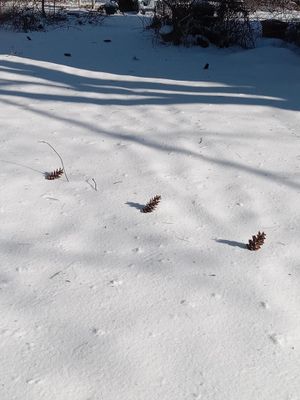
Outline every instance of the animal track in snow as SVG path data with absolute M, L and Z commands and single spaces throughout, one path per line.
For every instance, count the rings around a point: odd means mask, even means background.
M 8 286 L 9 284 L 9 280 L 5 279 L 0 279 L 0 290 Z
M 280 345 L 280 346 L 284 345 L 286 341 L 284 336 L 279 334 L 274 333 L 269 335 L 269 339 L 276 345 Z
M 47 200 L 52 201 L 61 201 L 58 198 L 54 197 L 55 196 L 51 193 L 45 193 L 40 196 L 41 197 Z
M 25 344 L 28 351 L 31 351 L 34 347 L 34 343 L 32 343 L 26 342 Z
M 217 300 L 219 300 L 223 297 L 219 294 L 217 293 L 212 293 L 211 296 L 213 298 Z
M 31 385 L 34 384 L 38 384 L 42 381 L 39 379 L 29 378 L 31 379 L 26 380 L 26 383 Z
M 19 329 L 9 330 L 11 329 L 4 329 L 0 331 L 0 336 L 9 337 L 20 338 L 24 337 L 27 333 L 26 332 Z
M 91 329 L 93 335 L 98 336 L 104 336 L 107 332 L 105 331 L 94 327 L 93 329 L 92 327 L 92 331 Z
M 267 302 L 261 301 L 260 304 L 261 307 L 265 309 L 268 309 L 269 308 L 269 304 Z
M 111 280 L 109 283 L 110 286 L 113 287 L 121 286 L 123 283 L 123 281 L 121 280 Z
M 2 329 L 0 332 L 0 336 L 8 337 L 11 336 L 11 332 L 7 329 Z
M 140 248 L 133 248 L 132 251 L 134 253 L 141 253 L 144 251 Z

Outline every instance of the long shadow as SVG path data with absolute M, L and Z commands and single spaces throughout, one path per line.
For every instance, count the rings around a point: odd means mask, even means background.
M 82 32 L 63 31 L 63 27 L 57 32 L 51 31 L 47 33 L 33 33 L 31 42 L 20 34 L 18 42 L 9 42 L 11 35 L 0 47 L 0 53 L 9 53 L 9 48 L 15 47 L 20 50 L 18 60 L 26 56 L 26 62 L 14 61 L 8 59 L 0 60 L 3 71 L 29 76 L 43 78 L 49 82 L 66 85 L 79 92 L 131 94 L 130 90 L 136 89 L 145 90 L 146 99 L 128 99 L 124 102 L 117 99 L 104 104 L 177 104 L 181 102 L 220 104 L 251 104 L 269 106 L 299 111 L 299 102 L 298 98 L 300 75 L 299 69 L 293 68 L 294 76 L 282 75 L 282 68 L 276 67 L 277 59 L 281 64 L 286 56 L 291 58 L 290 66 L 298 64 L 299 57 L 287 48 L 276 48 L 272 54 L 274 61 L 268 53 L 269 48 L 261 48 L 248 51 L 204 49 L 195 49 L 194 53 L 185 48 L 153 46 L 151 30 L 145 33 L 143 23 L 139 17 L 133 15 L 122 18 L 107 18 L 102 25 L 92 30 L 82 26 Z M 118 81 L 111 79 L 100 80 L 91 77 L 98 72 L 117 75 L 125 78 Z M 209 83 L 214 82 L 214 87 L 195 88 L 195 82 Z M 203 72 L 204 61 L 209 61 L 212 69 Z M 108 44 L 102 42 L 107 35 L 111 36 L 112 42 Z M 76 100 L 88 103 L 92 101 L 84 96 Z M 29 59 L 41 62 L 40 66 L 29 64 Z M 67 51 L 72 52 L 72 57 L 66 59 L 63 54 Z M 52 100 L 64 101 L 63 98 L 52 96 Z M 174 82 L 179 80 L 188 83 L 179 85 Z M 136 80 L 124 79 L 134 75 Z M 160 79 L 167 79 L 168 83 L 159 82 Z M 50 48 L 55 38 L 55 49 Z M 47 63 L 52 63 L 56 70 L 52 69 Z M 103 104 L 98 98 L 94 104 Z M 158 93 L 159 90 L 169 91 L 169 93 Z M 178 96 L 175 91 L 181 92 L 182 97 Z M 48 99 L 46 94 L 39 99 Z M 124 39 L 129 41 L 124 47 Z M 265 67 L 260 69 L 260 62 Z M 151 90 L 157 93 L 146 93 Z M 75 101 L 68 97 L 67 101 Z M 81 70 L 86 72 L 76 74 Z M 236 56 L 238 52 L 238 63 Z M 189 81 L 194 83 L 189 85 Z
M 9 89 L 9 83 L 7 79 L 0 89 L 0 95 L 25 98 L 46 101 L 56 101 L 72 103 L 79 103 L 101 105 L 119 105 L 123 106 L 142 105 L 205 104 L 227 104 L 254 105 L 292 109 L 299 109 L 299 103 L 292 98 L 288 99 L 283 97 L 283 93 L 261 93 L 255 84 L 250 85 L 222 82 L 201 84 L 188 85 L 186 82 L 181 84 L 161 82 L 152 82 L 139 79 L 135 81 L 116 79 L 97 79 L 59 71 L 44 67 L 6 60 L 2 60 L 2 67 L 0 71 L 17 74 L 47 80 L 47 83 L 41 83 L 42 86 L 60 89 L 64 88 L 74 90 L 83 95 L 75 96 L 71 93 L 67 95 L 47 93 L 39 91 L 33 92 L 20 92 L 19 90 Z M 124 97 L 116 98 L 101 98 L 89 97 L 88 93 L 102 95 L 118 95 Z M 40 86 L 40 82 L 26 81 L 27 85 Z M 24 84 L 24 80 L 14 82 L 14 84 Z
M 139 203 L 133 202 L 126 202 L 125 205 L 126 203 L 129 207 L 136 208 L 137 210 L 141 210 L 146 206 L 144 205 Z
M 216 242 L 228 245 L 234 247 L 238 247 L 243 249 L 247 249 L 247 247 L 245 243 L 229 240 L 223 239 L 222 239 L 215 239 Z
M 98 126 L 77 120 L 76 125 L 107 137 L 134 143 L 166 153 L 172 152 L 194 157 L 200 160 L 225 167 L 243 171 L 252 175 L 254 175 L 264 179 L 273 181 L 296 190 L 300 190 L 300 182 L 295 182 L 292 180 L 272 171 L 264 169 L 258 169 L 242 163 L 231 160 L 222 159 L 204 155 L 197 152 L 170 145 L 162 145 L 150 139 L 146 139 L 142 136 L 129 135 L 111 132 L 112 131 L 107 132 L 102 129 L 100 131 Z M 43 116 L 51 118 L 53 117 L 51 113 L 35 109 L 28 105 L 20 105 L 12 101 L 6 100 L 6 103 L 17 106 Z M 55 115 L 56 119 L 63 122 L 74 123 L 74 120 L 70 120 L 65 117 Z
M 43 175 L 45 174 L 45 172 L 35 169 L 26 165 L 22 164 L 7 160 L 0 159 L 0 163 L 1 162 L 14 165 L 18 166 L 31 170 L 40 174 Z
M 183 77 L 176 67 L 169 69 L 158 64 L 156 72 L 146 65 L 135 62 L 135 65 L 142 65 L 132 78 L 126 71 L 128 64 L 125 53 L 121 53 L 127 67 L 121 61 L 115 65 L 112 61 L 117 48 L 104 48 L 102 58 L 109 57 L 97 68 L 92 68 L 83 58 L 73 57 L 69 61 L 53 52 L 46 52 L 38 46 L 34 51 L 35 41 L 31 41 L 32 60 L 28 58 L 22 62 L 20 57 L 16 59 L 2 59 L 0 69 L 1 78 L 12 73 L 14 79 L 1 79 L 0 92 L 0 101 L 5 104 L 9 104 L 48 118 L 63 122 L 74 123 L 78 126 L 101 135 L 134 143 L 163 152 L 174 152 L 193 157 L 202 161 L 246 172 L 264 179 L 274 181 L 299 191 L 300 183 L 270 170 L 259 169 L 246 164 L 228 159 L 209 156 L 172 145 L 162 145 L 151 138 L 105 131 L 95 124 L 67 118 L 63 114 L 57 115 L 28 103 L 19 104 L 12 99 L 35 100 L 42 102 L 49 102 L 91 104 L 101 106 L 114 105 L 118 106 L 194 104 L 201 105 L 205 104 L 273 107 L 290 110 L 299 110 L 298 84 L 296 78 L 300 76 L 298 69 L 292 77 L 284 77 L 275 85 L 267 74 L 268 70 L 264 69 L 266 76 L 257 78 L 255 74 L 244 74 L 243 69 L 236 75 L 231 72 L 221 74 L 219 69 L 203 76 L 203 71 L 196 76 L 194 71 L 189 78 L 179 83 L 176 79 Z M 170 48 L 157 50 L 149 47 L 148 56 L 144 51 L 144 56 L 151 60 L 158 54 L 173 55 L 175 50 Z M 223 58 L 216 56 L 216 60 L 224 60 L 225 71 L 231 61 L 230 53 L 223 53 Z M 15 85 L 31 86 L 31 91 L 21 91 L 15 88 Z M 176 56 L 181 55 L 183 64 L 192 59 L 183 59 L 188 53 L 184 49 Z M 95 71 L 119 75 L 102 75 L 98 78 Z M 48 61 L 39 65 L 34 65 L 38 61 Z M 123 51 L 122 42 L 116 45 Z M 20 75 L 20 81 L 15 79 L 15 75 Z M 56 88 L 65 92 L 55 93 Z M 288 84 L 292 79 L 294 83 L 292 87 Z M 269 82 L 266 86 L 262 78 Z M 47 86 L 52 92 L 47 93 Z M 142 35 L 138 31 L 134 35 Z M 210 53 L 204 53 L 206 58 Z

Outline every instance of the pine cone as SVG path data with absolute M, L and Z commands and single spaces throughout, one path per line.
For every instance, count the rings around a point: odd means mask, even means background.
M 141 211 L 143 213 L 148 213 L 152 212 L 156 208 L 159 203 L 161 199 L 161 197 L 160 195 L 156 195 L 156 196 L 150 199 L 150 200 Z
M 260 230 L 256 236 L 252 236 L 252 240 L 250 239 L 247 245 L 247 248 L 252 251 L 255 251 L 261 248 L 261 247 L 264 243 L 265 237 L 266 239 L 266 235 L 263 231 L 261 234 Z
M 52 180 L 57 179 L 61 177 L 64 171 L 62 168 L 58 168 L 60 169 L 57 169 L 52 172 L 46 172 L 45 175 L 45 179 L 50 180 Z

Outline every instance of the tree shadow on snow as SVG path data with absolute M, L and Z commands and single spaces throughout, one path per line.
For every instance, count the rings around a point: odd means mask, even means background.
M 298 190 L 300 185 L 296 178 L 284 176 L 284 173 L 256 167 L 244 161 L 236 161 L 226 155 L 218 156 L 209 155 L 197 150 L 193 151 L 171 144 L 163 144 L 152 135 L 127 134 L 103 129 L 98 121 L 64 114 L 60 110 L 70 104 L 93 105 L 106 107 L 111 105 L 123 107 L 138 106 L 167 106 L 192 104 L 199 106 L 199 113 L 203 105 L 229 105 L 266 107 L 268 111 L 270 107 L 288 110 L 300 110 L 299 91 L 300 71 L 291 64 L 298 57 L 287 49 L 275 49 L 275 60 L 270 59 L 270 54 L 260 49 L 236 52 L 227 51 L 213 52 L 212 69 L 207 73 L 199 66 L 211 53 L 196 49 L 191 54 L 188 49 L 154 48 L 146 41 L 147 49 L 141 50 L 142 55 L 137 53 L 137 49 L 128 45 L 124 51 L 124 36 L 119 33 L 120 38 L 115 40 L 108 46 L 99 42 L 99 53 L 93 52 L 93 42 L 101 32 L 101 28 L 89 33 L 89 40 L 84 47 L 85 36 L 78 36 L 79 44 L 65 32 L 60 32 L 61 40 L 75 47 L 67 50 L 74 56 L 68 60 L 59 49 L 47 47 L 47 38 L 54 34 L 49 32 L 49 36 L 37 33 L 37 39 L 29 43 L 25 36 L 26 58 L 22 61 L 22 56 L 1 59 L 0 74 L 1 79 L 0 94 L 0 102 L 64 124 L 70 124 L 108 138 L 125 141 L 167 153 L 172 152 L 193 157 L 201 161 L 244 172 Z M 282 71 L 280 80 L 273 80 L 280 68 L 269 69 L 276 61 L 276 56 L 282 64 L 282 51 L 292 58 L 286 62 L 293 67 L 291 75 L 282 77 Z M 259 137 L 254 133 L 241 136 L 236 130 L 225 134 L 239 141 L 254 141 Z M 49 102 L 58 105 L 55 110 L 48 109 Z M 139 62 L 132 61 L 131 51 L 139 58 Z M 45 46 L 41 47 L 39 40 L 45 40 Z M 120 56 L 122 61 L 114 62 L 116 56 Z M 180 65 L 173 62 L 172 57 L 176 58 Z M 129 70 L 130 64 L 135 65 L 134 70 Z M 190 61 L 200 64 L 195 68 Z M 138 30 L 133 35 L 143 35 Z M 251 56 L 254 60 L 249 67 Z M 265 63 L 258 63 L 261 58 Z M 140 118 L 144 118 L 141 110 Z M 259 75 L 254 71 L 258 68 Z M 78 56 L 79 48 L 82 54 Z M 44 101 L 47 107 L 42 107 Z M 1 44 L 2 48 L 8 44 Z M 260 58 L 256 60 L 257 53 Z
M 286 99 L 283 92 L 266 93 L 253 82 L 229 82 L 217 81 L 212 77 L 211 81 L 202 80 L 200 75 L 191 85 L 188 80 L 180 83 L 175 82 L 146 81 L 138 77 L 133 81 L 124 76 L 120 75 L 115 79 L 91 78 L 86 70 L 86 77 L 43 66 L 7 60 L 1 60 L 0 74 L 6 72 L 28 77 L 43 79 L 48 82 L 38 82 L 40 89 L 33 92 L 16 90 L 10 87 L 16 84 L 26 86 L 37 85 L 35 81 L 2 79 L 1 84 L 0 95 L 34 100 L 103 105 L 131 106 L 138 105 L 165 105 L 188 104 L 224 104 L 251 105 L 264 106 L 288 109 L 300 109 L 296 92 L 293 100 Z M 50 93 L 56 89 L 66 89 L 66 93 L 71 90 L 75 90 L 78 94 L 60 94 Z M 112 98 L 108 98 L 104 95 L 116 95 Z M 292 90 L 289 86 L 289 94 L 292 95 Z M 168 74 L 163 79 L 170 79 Z M 205 81 L 205 85 L 197 84 Z

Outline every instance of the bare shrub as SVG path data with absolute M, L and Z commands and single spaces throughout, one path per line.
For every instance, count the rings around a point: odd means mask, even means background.
M 10 1 L 6 0 L 1 0 L 0 13 L 0 23 L 10 24 L 14 29 L 23 31 L 36 30 L 42 29 L 41 17 L 41 13 L 38 6 L 38 3 L 26 0 L 14 0 Z
M 118 0 L 118 2 L 119 8 L 121 12 L 131 12 L 129 11 L 138 12 L 139 10 L 139 5 L 138 0 Z
M 299 9 L 300 4 L 299 0 L 251 0 L 245 0 L 245 4 L 249 9 L 251 12 L 260 11 L 265 11 L 271 13 L 279 13 L 284 14 L 289 11 Z
M 162 39 L 169 40 L 178 45 L 185 42 L 186 37 L 190 35 L 206 38 L 212 43 L 220 47 L 225 47 L 237 44 L 245 48 L 250 48 L 254 47 L 254 40 L 252 31 L 249 20 L 249 13 L 243 2 L 239 0 L 223 0 L 207 1 L 185 0 L 181 1 L 175 0 L 159 0 L 154 19 L 156 26 L 160 20 L 161 24 L 171 24 L 174 30 Z

